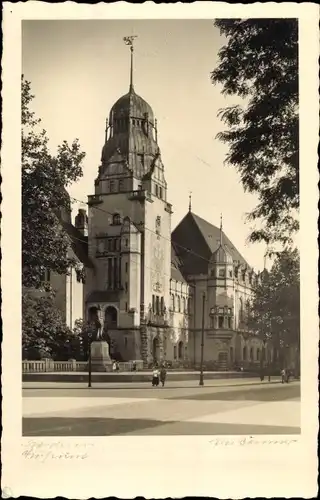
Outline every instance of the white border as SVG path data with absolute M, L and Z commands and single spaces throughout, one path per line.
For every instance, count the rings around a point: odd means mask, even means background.
M 71 498 L 103 497 L 110 496 L 129 498 L 137 496 L 152 497 L 180 497 L 192 495 L 228 498 L 281 496 L 306 498 L 315 496 L 317 485 L 317 358 L 318 348 L 317 227 L 318 175 L 316 167 L 319 123 L 318 114 L 318 24 L 319 12 L 316 4 L 274 3 L 245 5 L 216 2 L 197 2 L 190 4 L 157 5 L 150 2 L 136 5 L 120 2 L 115 4 L 81 5 L 71 3 L 55 4 L 29 1 L 25 3 L 4 3 L 3 92 L 2 203 L 2 279 L 3 299 L 2 308 L 4 337 L 2 347 L 3 432 L 2 445 L 2 487 L 12 496 L 54 497 L 59 495 Z M 21 19 L 85 19 L 152 18 L 167 19 L 217 18 L 221 17 L 299 17 L 299 26 L 301 212 L 301 279 L 302 373 L 302 435 L 296 444 L 279 446 L 241 446 L 240 442 L 232 447 L 213 446 L 207 436 L 171 437 L 156 437 L 68 438 L 57 440 L 65 446 L 79 444 L 88 448 L 88 460 L 61 462 L 22 460 L 21 405 L 20 278 L 21 274 L 20 169 L 20 87 L 21 61 Z M 46 443 L 58 441 L 50 438 L 32 441 Z

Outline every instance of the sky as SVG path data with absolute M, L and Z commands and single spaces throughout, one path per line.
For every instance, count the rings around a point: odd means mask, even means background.
M 216 138 L 217 133 L 224 130 L 224 125 L 217 116 L 219 109 L 240 102 L 235 99 L 222 96 L 221 87 L 212 85 L 209 75 L 218 63 L 218 52 L 225 42 L 212 20 L 58 20 L 22 21 L 22 73 L 31 84 L 32 92 L 35 96 L 32 107 L 48 134 L 52 153 L 63 140 L 71 141 L 77 137 L 86 154 L 83 177 L 69 188 L 70 195 L 86 203 L 87 196 L 94 193 L 94 183 L 99 167 L 105 132 L 105 121 L 114 102 L 129 89 L 130 51 L 123 41 L 124 36 L 136 35 L 133 78 L 135 91 L 150 104 L 158 121 L 158 139 L 168 185 L 168 201 L 173 204 L 172 228 L 176 226 L 188 211 L 189 194 L 192 190 L 192 212 L 219 227 L 222 212 L 224 231 L 248 262 L 257 270 L 263 269 L 265 245 L 246 243 L 251 228 L 245 217 L 258 202 L 255 196 L 244 192 L 238 173 L 224 162 L 228 147 Z M 75 214 L 81 205 L 76 203 L 73 208 Z

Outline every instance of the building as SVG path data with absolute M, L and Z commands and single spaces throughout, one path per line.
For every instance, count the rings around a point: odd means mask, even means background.
M 205 293 L 204 324 L 205 337 L 204 360 L 208 366 L 227 367 L 234 363 L 251 362 L 258 363 L 262 353 L 261 342 L 249 335 L 246 326 L 246 318 L 250 305 L 255 274 L 224 233 L 222 227 L 217 228 L 194 214 L 191 209 L 172 233 L 171 223 L 172 209 L 157 134 L 157 121 L 150 105 L 134 91 L 132 76 L 132 49 L 129 92 L 115 102 L 106 121 L 105 140 L 93 194 L 88 196 L 88 223 L 84 212 L 78 215 L 76 226 L 88 243 L 88 250 L 84 291 L 84 317 L 89 323 L 98 312 L 102 313 L 105 331 L 111 347 L 111 354 L 122 360 L 143 359 L 147 364 L 164 359 L 177 363 L 197 365 L 200 361 L 203 301 Z

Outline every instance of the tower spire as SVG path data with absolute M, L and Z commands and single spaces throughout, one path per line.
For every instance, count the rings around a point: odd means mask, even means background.
M 220 215 L 220 246 L 222 246 L 222 238 L 223 234 L 222 229 L 222 212 Z
M 189 212 L 191 212 L 192 208 L 192 191 L 190 191 L 189 194 Z
M 131 36 L 128 36 L 123 38 L 124 43 L 130 47 L 131 58 L 130 63 L 130 83 L 129 90 L 130 92 L 134 90 L 133 83 L 133 57 L 134 47 L 133 42 L 135 38 L 137 38 L 136 34 Z

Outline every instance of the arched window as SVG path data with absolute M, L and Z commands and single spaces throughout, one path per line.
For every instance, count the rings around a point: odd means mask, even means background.
M 161 297 L 160 302 L 160 313 L 163 314 L 164 312 L 164 299 L 165 298 Z
M 185 305 L 185 299 L 186 298 L 182 297 L 182 312 L 185 313 L 186 306 Z
M 117 327 L 117 312 L 116 308 L 112 306 L 108 306 L 105 311 L 105 323 L 108 329 L 109 328 L 113 328 Z
M 174 349 L 174 359 L 177 359 L 177 347 L 175 344 Z
M 183 358 L 183 343 L 181 340 L 178 345 L 178 358 L 181 359 Z
M 234 359 L 234 351 L 233 347 L 230 347 L 230 361 L 233 361 Z
M 257 347 L 256 356 L 257 361 L 260 361 L 260 349 L 258 348 Z
M 247 346 L 243 347 L 243 361 L 246 361 L 247 359 L 247 347 L 245 347 Z
M 90 323 L 96 320 L 97 318 L 97 311 L 98 311 L 97 307 L 93 306 L 89 308 L 88 313 L 88 322 Z
M 174 294 L 171 294 L 171 300 L 170 305 L 171 311 L 174 311 L 175 305 Z
M 239 303 L 239 319 L 241 323 L 243 320 L 243 301 L 241 297 L 240 296 Z
M 121 223 L 121 221 L 120 214 L 117 213 L 113 215 L 113 224 L 116 225 L 120 225 Z
M 250 361 L 253 361 L 254 359 L 253 349 L 251 346 L 250 353 Z
M 181 309 L 180 298 L 181 297 L 177 296 L 177 304 L 178 312 L 181 312 Z

